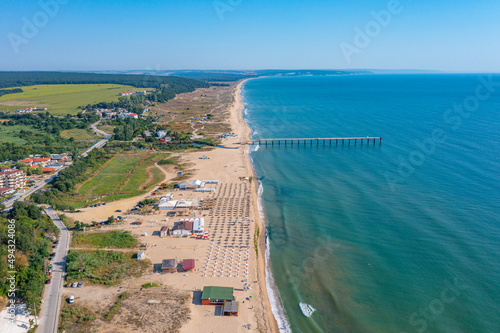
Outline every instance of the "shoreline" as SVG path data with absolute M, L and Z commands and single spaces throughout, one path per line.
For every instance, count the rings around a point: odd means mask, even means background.
M 270 289 L 277 293 L 278 306 L 282 306 L 279 297 L 279 293 L 275 284 L 269 286 L 268 279 L 274 281 L 271 270 L 271 263 L 268 259 L 269 253 L 267 234 L 267 229 L 264 220 L 263 211 L 264 207 L 259 196 L 259 192 L 261 185 L 253 165 L 251 155 L 251 151 L 247 145 L 243 151 L 248 165 L 252 173 L 254 181 L 252 185 L 252 196 L 251 201 L 254 211 L 254 215 L 259 227 L 260 232 L 258 240 L 257 271 L 259 279 L 259 285 L 263 297 L 262 301 L 263 309 L 271 328 L 271 332 L 281 332 L 277 318 L 277 314 L 274 313 L 273 308 L 269 294 Z M 242 80 L 236 87 L 234 91 L 234 105 L 231 111 L 236 113 L 237 121 L 242 123 L 246 130 L 243 139 L 247 140 L 251 139 L 252 130 L 243 117 L 243 111 L 245 106 L 242 100 L 243 85 L 248 81 L 254 78 Z
M 213 308 L 190 304 L 191 319 L 180 328 L 181 333 L 202 331 L 239 332 L 245 325 L 249 325 L 262 332 L 281 332 L 272 306 L 281 308 L 281 301 L 276 305 L 276 293 L 268 288 L 268 266 L 265 259 L 268 254 L 266 231 L 259 204 L 259 182 L 251 161 L 248 145 L 239 144 L 251 137 L 251 129 L 246 123 L 243 117 L 242 87 L 248 79 L 233 84 L 227 96 L 231 98 L 225 106 L 226 115 L 224 121 L 236 135 L 224 138 L 221 144 L 224 148 L 174 154 L 190 167 L 190 179 L 218 179 L 225 190 L 214 195 L 224 202 L 233 198 L 248 201 L 249 227 L 248 231 L 249 241 L 248 272 L 245 276 L 244 263 L 234 265 L 240 267 L 240 278 L 235 271 L 231 276 L 219 274 L 222 270 L 214 277 L 216 255 L 211 249 L 216 240 L 221 240 L 222 235 L 234 237 L 243 236 L 244 229 L 226 228 L 231 226 L 227 210 L 222 215 L 206 217 L 209 229 L 213 223 L 221 228 L 223 224 L 230 234 L 224 233 L 216 227 L 210 235 L 214 237 L 210 242 L 201 242 L 191 238 L 161 238 L 154 234 L 161 226 L 172 225 L 176 219 L 166 217 L 160 212 L 150 215 L 124 214 L 124 225 L 100 228 L 100 231 L 119 229 L 129 231 L 146 244 L 145 256 L 154 263 L 159 263 L 166 258 L 175 258 L 179 260 L 195 258 L 197 268 L 186 278 L 184 274 L 160 274 L 147 277 L 148 282 L 153 282 L 176 289 L 197 292 L 204 286 L 230 286 L 235 288 L 235 296 L 241 303 L 239 317 L 226 318 L 223 322 L 217 316 L 213 317 Z M 117 209 L 126 212 L 148 193 L 141 196 L 121 200 L 96 208 L 86 208 L 77 213 L 67 215 L 72 218 L 87 223 L 113 215 Z M 175 198 L 203 198 L 214 197 L 209 193 L 198 193 L 173 190 Z M 94 299 L 88 298 L 90 286 L 78 291 L 79 301 L 96 303 Z M 162 168 L 167 178 L 174 178 L 177 170 L 172 167 Z M 254 176 L 255 183 L 241 182 L 238 177 Z M 254 238 L 258 227 L 260 231 L 258 239 L 258 254 L 255 253 Z M 242 190 L 228 196 L 227 190 L 231 186 Z M 242 284 L 248 280 L 249 291 L 241 289 Z M 140 226 L 129 223 L 139 220 L 143 222 Z M 101 293 L 106 293 L 105 289 L 95 288 Z M 102 301 L 98 306 L 105 306 L 106 301 Z M 118 292 L 113 292 L 113 297 L 117 297 Z M 225 248 L 223 242 L 221 251 Z M 209 159 L 204 159 L 205 154 Z

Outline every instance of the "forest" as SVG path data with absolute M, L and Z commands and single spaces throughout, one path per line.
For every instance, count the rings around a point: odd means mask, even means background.
M 62 72 L 18 72 L 0 71 L 0 88 L 19 87 L 37 85 L 64 84 L 115 84 L 128 85 L 140 88 L 149 88 L 164 87 L 173 92 L 178 93 L 186 91 L 192 91 L 198 88 L 209 87 L 208 84 L 196 80 L 172 76 L 133 75 L 119 74 L 106 74 L 84 73 Z

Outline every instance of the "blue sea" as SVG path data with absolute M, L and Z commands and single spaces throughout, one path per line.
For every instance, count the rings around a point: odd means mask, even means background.
M 383 137 L 382 143 L 323 144 L 256 146 L 250 148 L 254 167 L 261 183 L 263 214 L 266 220 L 272 273 L 268 288 L 273 295 L 273 308 L 282 331 L 305 332 L 373 332 L 377 333 L 468 332 L 499 333 L 500 326 L 500 75 L 477 74 L 459 75 L 372 75 L 269 77 L 247 81 L 243 86 L 244 116 L 253 131 L 253 138 Z M 307 318 L 299 307 L 299 303 L 309 304 L 315 311 Z

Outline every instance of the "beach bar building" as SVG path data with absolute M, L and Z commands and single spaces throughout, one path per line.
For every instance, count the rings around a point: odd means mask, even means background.
M 177 259 L 165 259 L 162 261 L 162 265 L 161 267 L 162 273 L 175 273 L 177 270 Z
M 203 289 L 201 300 L 202 300 L 202 305 L 224 305 L 225 302 L 231 302 L 234 300 L 233 291 L 233 287 L 205 286 Z

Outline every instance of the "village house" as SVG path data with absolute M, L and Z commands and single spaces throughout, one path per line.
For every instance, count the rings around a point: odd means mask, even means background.
M 27 167 L 31 167 L 33 164 L 34 159 L 32 158 L 25 158 L 27 159 L 23 159 L 17 162 L 22 163 L 24 163 Z

